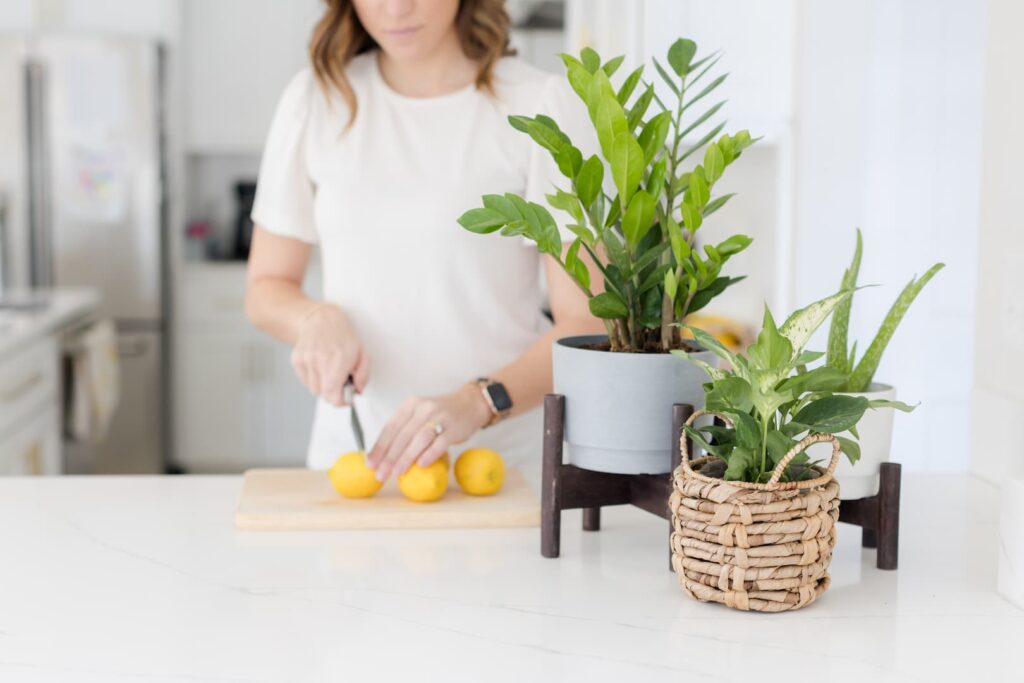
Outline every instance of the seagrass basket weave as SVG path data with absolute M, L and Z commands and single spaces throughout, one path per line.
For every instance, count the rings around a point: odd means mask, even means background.
M 684 432 L 681 438 L 682 462 L 673 474 L 673 492 L 670 499 L 673 529 L 671 537 L 672 564 L 684 591 L 700 601 L 718 602 L 737 609 L 770 612 L 798 609 L 811 603 L 830 586 L 828 569 L 836 539 L 835 525 L 839 515 L 839 487 L 833 476 L 842 448 L 833 435 L 815 434 L 802 439 L 780 460 L 767 483 L 750 483 L 712 478 L 695 471 L 714 457 L 689 461 L 688 439 Z M 811 480 L 783 482 L 779 481 L 791 460 L 813 443 L 829 441 L 834 449 L 828 468 L 813 467 L 821 475 Z M 725 415 L 699 410 L 686 421 L 689 426 L 701 415 L 714 415 L 731 424 Z

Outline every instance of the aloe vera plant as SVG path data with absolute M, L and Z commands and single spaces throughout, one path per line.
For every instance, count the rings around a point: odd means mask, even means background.
M 915 277 L 906 285 L 889 310 L 877 333 L 860 360 L 856 360 L 856 342 L 848 349 L 849 320 L 852 306 L 852 295 L 835 308 L 829 332 L 826 362 L 828 366 L 843 374 L 847 380 L 836 390 L 847 392 L 862 392 L 868 390 L 885 350 L 908 309 L 927 283 L 944 267 L 944 263 L 935 263 L 919 278 Z M 863 242 L 861 233 L 858 228 L 854 255 L 851 263 L 844 273 L 841 283 L 842 289 L 852 291 L 856 288 L 862 256 Z
M 769 309 L 765 307 L 763 325 L 755 343 L 743 354 L 733 353 L 709 334 L 697 328 L 689 328 L 699 343 L 727 362 L 729 368 L 717 368 L 681 352 L 672 351 L 705 369 L 711 381 L 704 385 L 707 410 L 725 415 L 732 423 L 731 427 L 718 426 L 686 427 L 687 434 L 717 460 L 709 464 L 708 474 L 731 480 L 763 483 L 768 480 L 777 463 L 804 437 L 811 434 L 839 434 L 850 430 L 851 436 L 837 436 L 850 462 L 856 462 L 860 453 L 855 434 L 857 423 L 868 409 L 885 407 L 908 408 L 896 401 L 870 400 L 864 397 L 835 393 L 847 379 L 843 373 L 827 365 L 808 370 L 808 364 L 822 357 L 823 353 L 803 350 L 811 336 L 835 310 L 849 300 L 853 293 L 852 289 L 845 289 L 793 313 L 782 325 L 777 325 Z M 791 461 L 783 476 L 783 481 L 811 478 L 817 474 L 807 466 L 808 456 L 802 453 Z
M 656 95 L 653 85 L 643 80 L 643 64 L 631 72 L 615 87 L 610 80 L 623 61 L 622 55 L 604 62 L 595 50 L 585 47 L 578 56 L 562 55 L 569 85 L 586 105 L 599 142 L 599 153 L 586 157 L 554 120 L 546 115 L 508 117 L 510 124 L 549 152 L 568 183 L 547 195 L 547 204 L 569 216 L 568 228 L 576 237 L 564 255 L 557 225 L 547 208 L 511 193 L 483 195 L 482 206 L 465 212 L 457 221 L 468 231 L 483 234 L 499 231 L 503 236 L 524 236 L 537 244 L 540 251 L 553 257 L 587 296 L 591 313 L 605 322 L 611 351 L 666 351 L 681 345 L 678 324 L 742 278 L 722 275 L 723 265 L 752 242 L 749 237 L 738 233 L 716 243 L 696 239 L 707 219 L 729 201 L 733 194 L 714 195 L 715 187 L 729 166 L 756 140 L 744 129 L 733 134 L 723 133 L 725 123 L 712 120 L 726 102 L 705 105 L 727 76 L 713 74 L 717 53 L 697 58 L 697 43 L 681 38 L 673 43 L 666 55 L 667 67 L 655 59 L 653 67 L 671 94 L 668 104 Z M 581 255 L 585 253 L 596 263 L 602 273 L 603 291 L 596 291 Z M 612 179 L 614 193 L 605 193 L 605 177 Z

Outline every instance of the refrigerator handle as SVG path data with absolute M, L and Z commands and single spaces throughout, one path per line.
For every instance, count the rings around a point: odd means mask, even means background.
M 50 171 L 49 164 L 48 116 L 46 96 L 46 67 L 38 61 L 29 60 L 24 65 L 27 139 L 28 216 L 30 260 L 30 282 L 33 287 L 50 287 L 54 286 L 52 240 Z

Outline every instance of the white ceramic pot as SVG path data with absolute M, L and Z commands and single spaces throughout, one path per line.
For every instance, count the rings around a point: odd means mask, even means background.
M 860 438 L 861 458 L 855 465 L 851 465 L 845 454 L 840 460 L 835 474 L 840 486 L 840 500 L 852 500 L 873 496 L 878 493 L 880 465 L 890 459 L 894 408 L 867 409 L 857 428 Z M 848 392 L 853 396 L 862 396 L 872 400 L 880 399 L 895 400 L 897 391 L 892 386 L 873 382 L 865 393 Z M 831 451 L 827 444 L 817 444 L 808 449 L 811 460 L 828 459 Z
M 672 406 L 677 403 L 688 403 L 699 409 L 704 405 L 703 385 L 708 379 L 704 370 L 684 359 L 670 354 L 616 353 L 588 349 L 584 346 L 608 340 L 604 335 L 562 338 L 553 347 L 554 392 L 565 396 L 565 440 L 568 463 L 584 469 L 621 474 L 664 474 L 671 471 L 672 427 Z M 710 364 L 715 363 L 715 355 L 703 350 L 694 356 Z

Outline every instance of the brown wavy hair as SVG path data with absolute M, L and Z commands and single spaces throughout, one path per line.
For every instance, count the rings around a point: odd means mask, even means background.
M 309 47 L 309 55 L 317 81 L 326 94 L 333 88 L 339 92 L 349 108 L 349 125 L 354 121 L 357 109 L 356 96 L 345 74 L 348 63 L 357 55 L 379 47 L 359 20 L 351 0 L 325 0 L 326 11 L 315 27 Z M 505 7 L 505 0 L 460 0 L 456 21 L 457 34 L 464 54 L 478 63 L 476 87 L 493 94 L 492 80 L 494 66 L 502 56 L 515 54 L 509 47 L 509 34 L 510 20 Z

